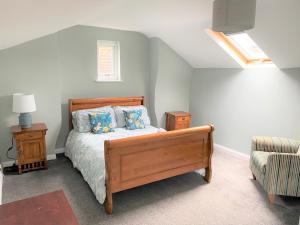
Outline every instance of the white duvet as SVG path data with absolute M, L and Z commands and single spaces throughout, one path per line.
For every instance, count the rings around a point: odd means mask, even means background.
M 89 185 L 95 195 L 97 200 L 102 204 L 105 200 L 106 195 L 105 184 L 105 171 L 104 148 L 104 141 L 107 140 L 119 139 L 133 136 L 137 136 L 154 133 L 162 132 L 166 131 L 164 129 L 148 126 L 144 129 L 131 130 L 127 130 L 124 128 L 116 128 L 114 132 L 103 134 L 81 133 L 72 130 L 69 134 L 66 145 L 65 154 L 73 163 L 73 166 L 79 170 L 85 180 Z

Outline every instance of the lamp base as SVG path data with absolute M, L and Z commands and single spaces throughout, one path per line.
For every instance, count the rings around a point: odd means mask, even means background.
M 32 126 L 32 117 L 30 113 L 20 113 L 19 118 L 19 125 L 22 129 L 27 128 L 31 128 Z

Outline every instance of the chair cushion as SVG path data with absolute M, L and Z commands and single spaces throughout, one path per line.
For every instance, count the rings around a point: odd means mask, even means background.
M 267 160 L 269 156 L 272 153 L 268 152 L 258 151 L 253 151 L 251 155 L 251 159 L 254 166 L 258 169 L 264 174 L 266 173 L 266 168 Z

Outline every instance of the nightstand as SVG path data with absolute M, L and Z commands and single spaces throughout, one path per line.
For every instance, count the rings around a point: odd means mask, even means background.
M 189 128 L 190 126 L 191 118 L 191 114 L 187 112 L 177 111 L 175 112 L 166 112 L 166 130 L 170 131 L 171 130 L 176 130 L 180 129 Z
M 11 132 L 16 142 L 17 157 L 19 174 L 22 174 L 22 172 L 25 172 L 38 169 L 42 169 L 47 168 L 46 151 L 46 146 L 45 137 L 47 130 L 47 126 L 43 123 L 38 123 L 34 124 L 33 123 L 31 128 L 23 129 L 19 126 L 15 126 L 11 127 Z

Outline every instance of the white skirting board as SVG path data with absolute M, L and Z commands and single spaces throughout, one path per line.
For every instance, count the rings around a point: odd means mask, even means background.
M 56 155 L 57 154 L 64 153 L 65 152 L 65 148 L 58 148 L 56 149 L 55 150 Z
M 13 160 L 9 161 L 6 161 L 1 163 L 4 168 L 7 167 L 13 166 L 12 165 L 16 162 Z M 56 154 L 51 154 L 47 155 L 47 160 L 55 160 L 56 158 Z
M 47 160 L 55 160 L 56 158 L 56 154 L 64 153 L 65 152 L 65 148 L 59 148 L 54 150 L 55 154 L 51 154 L 47 155 Z M 6 161 L 1 163 L 3 167 L 8 167 L 12 166 L 15 162 L 16 161 L 11 160 L 10 161 Z
M 235 150 L 218 144 L 214 144 L 214 148 L 215 150 L 225 152 L 232 155 L 233 156 L 245 159 L 249 159 L 251 157 L 248 154 L 242 153 Z M 55 154 L 53 154 L 47 155 L 47 160 L 52 160 L 56 159 L 56 154 L 60 154 L 65 152 L 65 148 L 59 148 L 54 150 Z M 7 167 L 12 166 L 15 161 L 4 161 L 6 162 L 2 162 L 2 166 L 5 167 Z
M 218 144 L 214 144 L 214 150 L 217 151 L 226 152 L 224 153 L 229 154 L 233 156 L 241 159 L 245 159 L 249 160 L 250 156 L 247 154 L 238 152 L 238 151 L 232 149 Z M 196 170 L 196 172 L 204 176 L 205 174 L 205 169 L 199 169 L 201 170 Z
M 225 152 L 231 155 L 239 158 L 248 159 L 250 158 L 250 155 L 236 151 L 236 150 L 217 144 L 214 144 L 214 148 L 215 150 Z

